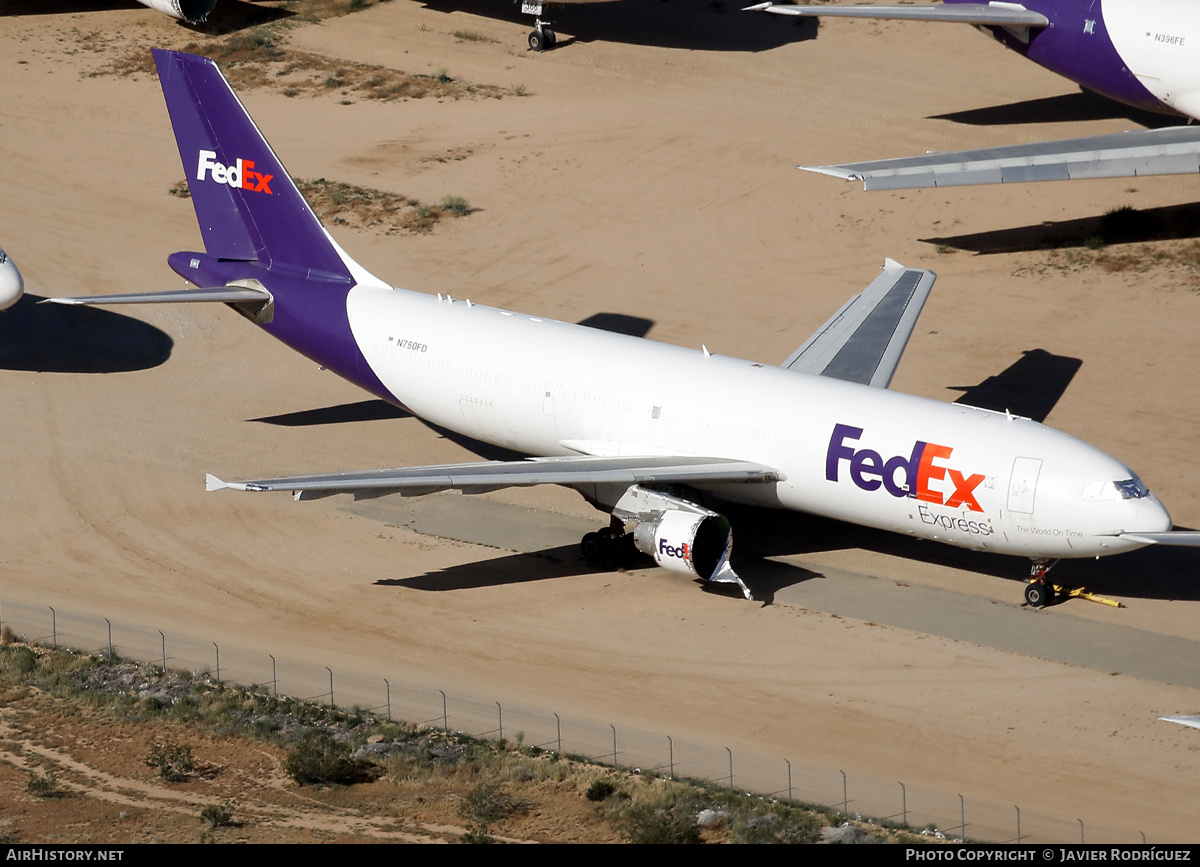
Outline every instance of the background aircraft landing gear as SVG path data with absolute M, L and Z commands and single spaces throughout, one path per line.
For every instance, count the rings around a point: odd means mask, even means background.
M 531 50 L 539 52 L 553 47 L 556 43 L 556 37 L 554 32 L 550 27 L 550 22 L 544 21 L 540 18 L 543 11 L 543 5 L 541 0 L 523 0 L 521 8 L 522 13 L 535 16 L 534 30 L 529 34 L 528 43 Z
M 1050 570 L 1058 561 L 1036 560 L 1031 564 L 1029 582 L 1025 589 L 1025 601 L 1031 608 L 1042 608 L 1052 603 L 1055 595 L 1055 587 L 1046 581 L 1046 577 Z
M 556 43 L 556 36 L 553 30 L 549 27 L 548 22 L 543 22 L 539 19 L 536 23 L 535 28 L 528 36 L 528 43 L 531 50 L 539 52 L 553 47 Z

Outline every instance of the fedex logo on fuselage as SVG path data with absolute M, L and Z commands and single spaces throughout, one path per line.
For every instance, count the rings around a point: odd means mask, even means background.
M 866 491 L 874 491 L 882 487 L 894 497 L 914 497 L 923 502 L 984 512 L 975 497 L 974 491 L 986 477 L 982 474 L 967 474 L 942 463 L 951 457 L 954 448 L 918 440 L 909 456 L 895 456 L 885 460 L 878 452 L 868 449 L 857 449 L 846 443 L 861 439 L 863 429 L 836 423 L 827 452 L 826 479 L 838 483 L 842 461 L 848 463 L 850 480 L 859 488 Z M 931 488 L 931 482 L 949 480 L 952 492 Z
M 274 176 L 254 171 L 255 161 L 238 158 L 235 165 L 229 166 L 215 160 L 216 152 L 209 150 L 199 150 L 196 180 L 204 182 L 207 174 L 214 181 L 234 188 L 273 194 L 268 184 Z

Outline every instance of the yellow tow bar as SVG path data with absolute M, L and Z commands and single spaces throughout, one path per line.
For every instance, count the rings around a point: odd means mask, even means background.
M 1056 594 L 1062 597 L 1076 597 L 1085 599 L 1102 604 L 1118 608 L 1126 607 L 1121 602 L 1089 592 L 1084 588 L 1069 588 L 1058 585 L 1052 585 Z

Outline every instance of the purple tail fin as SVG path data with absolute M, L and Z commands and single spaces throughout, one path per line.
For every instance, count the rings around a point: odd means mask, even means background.
M 331 282 L 352 282 L 350 271 L 339 252 L 214 62 L 199 56 L 154 49 L 154 57 L 207 253 L 220 259 L 255 261 L 266 267 Z

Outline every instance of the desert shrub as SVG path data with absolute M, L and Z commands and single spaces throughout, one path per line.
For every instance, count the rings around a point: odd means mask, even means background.
M 1139 231 L 1146 222 L 1144 215 L 1129 205 L 1125 205 L 1108 211 L 1101 217 L 1100 223 L 1102 236 L 1107 243 L 1131 239 L 1140 233 Z
M 22 674 L 27 674 L 32 672 L 36 666 L 37 659 L 36 655 L 29 647 L 23 646 L 17 646 L 10 655 L 10 664 L 13 670 Z
M 460 814 L 486 824 L 506 818 L 519 808 L 519 802 L 500 785 L 493 783 L 481 783 L 465 796 L 459 808 Z
M 636 844 L 691 844 L 701 842 L 694 811 L 677 803 L 663 807 L 657 807 L 652 804 L 643 804 L 629 807 L 617 822 L 617 829 L 628 842 Z
M 230 826 L 233 824 L 232 813 L 232 802 L 228 801 L 219 806 L 215 805 L 211 805 L 204 808 L 201 813 L 202 820 L 207 821 L 213 829 Z
M 286 773 L 301 786 L 306 785 L 341 784 L 348 785 L 356 781 L 360 770 L 359 764 L 351 756 L 349 745 L 337 741 L 325 731 L 317 730 L 306 735 L 287 756 L 284 767 Z
M 607 780 L 596 780 L 591 783 L 586 792 L 586 796 L 589 801 L 596 802 L 604 801 L 612 795 L 615 791 L 615 785 L 611 782 Z
M 168 782 L 183 782 L 195 769 L 195 762 L 190 746 L 171 742 L 163 745 L 156 744 L 152 748 L 150 754 L 145 761 L 146 765 L 158 771 L 161 777 Z
M 456 215 L 466 215 L 470 210 L 469 204 L 464 197 L 447 195 L 442 198 L 441 203 L 442 209 Z
M 26 788 L 27 794 L 42 798 L 56 797 L 59 793 L 57 776 L 53 771 L 49 771 L 42 775 L 35 771 L 30 774 Z

